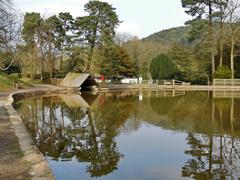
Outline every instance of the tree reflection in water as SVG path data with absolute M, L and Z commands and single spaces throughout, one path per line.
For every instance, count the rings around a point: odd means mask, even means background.
M 182 162 L 179 168 L 180 172 L 180 176 L 198 179 L 237 179 L 240 175 L 240 121 L 238 121 L 240 114 L 238 108 L 240 105 L 240 99 L 234 98 L 222 98 L 214 97 L 212 92 L 190 92 L 178 93 L 178 97 L 175 92 L 150 92 L 129 92 L 100 94 L 98 97 L 86 95 L 85 99 L 89 99 L 90 106 L 76 106 L 76 103 L 68 103 L 59 97 L 47 97 L 28 99 L 18 102 L 17 107 L 27 127 L 32 134 L 36 144 L 44 155 L 49 157 L 56 161 L 71 161 L 76 158 L 79 162 L 87 162 L 87 171 L 91 177 L 99 177 L 110 173 L 118 168 L 118 163 L 123 155 L 119 152 L 116 137 L 121 135 L 120 133 L 131 132 L 140 128 L 141 123 L 145 123 L 160 127 L 162 131 L 169 130 L 186 134 L 186 139 L 182 139 L 188 143 L 184 153 L 188 159 Z M 141 131 L 143 137 L 147 136 L 147 132 Z M 152 145 L 152 148 L 158 147 L 157 143 Z M 143 95 L 142 98 L 137 98 L 139 94 Z M 145 146 L 144 140 L 140 142 Z M 177 149 L 173 152 L 179 153 Z M 70 104 L 75 104 L 75 106 L 70 106 Z M 158 157 L 159 154 L 152 155 Z
M 182 168 L 182 177 L 190 177 L 194 179 L 228 179 L 226 178 L 237 179 L 240 177 L 240 142 L 239 133 L 240 125 L 238 121 L 236 121 L 239 117 L 239 110 L 235 107 L 239 107 L 240 100 L 232 98 L 213 98 L 212 93 L 195 93 L 189 92 L 186 96 L 176 97 L 150 97 L 150 104 L 153 110 L 159 114 L 161 121 L 153 121 L 153 123 L 167 129 L 182 130 L 187 132 L 187 136 L 186 140 L 190 148 L 184 152 L 190 157 Z
M 30 131 L 37 145 L 44 156 L 48 156 L 57 161 L 70 161 L 74 158 L 81 162 L 87 162 L 91 164 L 87 166 L 87 171 L 91 177 L 99 177 L 107 174 L 117 169 L 117 165 L 120 159 L 123 155 L 118 151 L 117 144 L 114 139 L 119 133 L 119 129 L 127 119 L 134 108 L 134 101 L 130 100 L 117 100 L 119 97 L 114 96 L 106 98 L 105 95 L 101 95 L 91 107 L 69 107 L 58 97 L 45 97 L 34 99 L 24 100 L 24 106 L 21 106 L 21 100 L 17 105 L 21 114 L 25 124 Z
M 190 147 L 190 150 L 186 150 L 185 153 L 191 156 L 191 157 L 182 169 L 182 175 L 185 177 L 191 177 L 195 179 L 238 179 L 240 176 L 240 155 L 239 157 L 240 149 L 240 140 L 237 133 L 233 130 L 240 126 L 234 123 L 235 119 L 234 114 L 238 110 L 234 109 L 234 98 L 230 99 L 216 99 L 212 100 L 212 109 L 211 107 L 212 114 L 210 124 L 215 124 L 217 121 L 219 125 L 218 133 L 215 134 L 213 130 L 206 135 L 200 134 L 188 133 L 187 141 Z M 236 102 L 239 103 L 239 100 Z

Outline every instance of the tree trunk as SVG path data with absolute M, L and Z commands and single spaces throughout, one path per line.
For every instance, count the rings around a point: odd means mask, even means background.
M 43 80 L 44 66 L 44 59 L 43 46 L 43 42 L 42 38 L 43 40 L 42 31 L 44 30 L 40 29 L 42 30 L 38 31 L 38 38 L 40 46 L 39 50 L 40 48 L 41 58 L 41 77 L 40 78 L 42 82 Z M 42 27 L 41 25 L 40 28 Z
M 211 52 L 211 56 L 212 70 L 212 80 L 214 78 L 215 66 L 215 62 L 214 51 L 212 48 Z
M 63 47 L 63 43 L 62 42 L 61 48 L 61 52 L 60 65 L 60 71 L 62 71 L 63 67 L 62 68 L 63 58 L 64 51 Z
M 43 81 L 43 77 L 44 69 L 44 61 L 42 57 L 41 60 L 41 81 Z
M 34 77 L 34 49 L 32 49 L 31 60 L 31 78 L 33 81 Z
M 90 47 L 90 52 L 88 56 L 88 60 L 86 68 L 86 72 L 89 73 L 90 71 L 92 61 L 94 49 L 95 48 L 95 44 Z
M 97 19 L 95 26 L 95 28 L 93 34 L 93 40 L 91 42 L 90 48 L 90 52 L 88 58 L 88 60 L 86 68 L 86 72 L 88 72 L 89 74 L 90 70 L 92 61 L 94 49 L 96 45 L 97 30 L 98 26 L 98 21 Z
M 52 37 L 50 34 L 49 48 L 49 55 L 50 69 L 50 77 L 53 78 L 54 64 L 53 54 L 52 49 Z
M 219 65 L 222 66 L 223 64 L 223 23 L 221 19 L 221 25 L 220 29 L 221 27 L 220 38 L 220 58 Z
M 235 44 L 233 35 L 232 34 L 231 41 L 231 45 L 230 60 L 231 74 L 231 79 L 234 79 L 234 46 Z
M 222 66 L 223 64 L 223 16 L 221 13 L 220 31 L 220 56 L 219 65 Z M 220 12 L 223 13 L 222 2 L 221 0 L 220 4 L 221 2 L 220 7 Z
M 214 49 L 214 32 L 212 18 L 212 4 L 211 0 L 209 0 L 209 5 L 208 3 L 209 9 L 209 25 L 210 29 L 211 43 L 211 55 L 212 71 L 212 78 L 213 80 L 213 76 L 215 71 L 215 64 Z

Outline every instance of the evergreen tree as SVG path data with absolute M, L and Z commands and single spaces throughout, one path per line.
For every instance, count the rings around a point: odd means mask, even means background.
M 73 24 L 73 20 L 74 20 L 71 14 L 67 12 L 62 12 L 58 14 L 59 22 L 60 20 L 60 25 L 58 30 L 59 34 L 58 42 L 59 46 L 59 49 L 61 53 L 60 60 L 60 70 L 64 69 L 63 68 L 63 60 L 65 51 L 68 51 L 71 45 L 71 38 L 70 31 L 72 30 Z
M 188 80 L 192 73 L 196 68 L 193 66 L 197 66 L 197 63 L 195 59 L 196 59 L 194 55 L 191 51 L 191 50 L 186 48 L 182 46 L 180 46 L 176 44 L 174 44 L 168 53 L 168 55 L 177 66 L 180 71 L 182 72 L 183 78 L 182 80 Z
M 91 67 L 93 55 L 94 51 L 97 46 L 109 45 L 109 44 L 113 43 L 114 38 L 115 34 L 115 29 L 120 22 L 114 8 L 106 2 L 102 2 L 97 0 L 90 0 L 85 6 L 85 11 L 89 14 L 88 16 L 80 17 L 77 18 L 75 24 L 76 31 L 77 37 L 75 40 L 85 45 L 87 45 L 88 49 L 88 59 L 86 67 L 86 71 L 89 72 Z
M 40 13 L 37 13 L 33 12 L 31 13 L 27 13 L 25 14 L 24 19 L 22 31 L 22 37 L 26 44 L 25 45 L 28 52 L 29 52 L 28 55 L 30 55 L 29 59 L 27 60 L 31 61 L 29 63 L 31 68 L 29 68 L 31 75 L 32 80 L 36 74 L 38 69 L 36 65 L 37 64 L 38 56 L 37 49 L 38 51 L 38 44 L 41 44 L 42 46 L 42 36 L 43 20 L 40 15 Z M 43 65 L 42 66 L 42 72 L 43 70 Z M 42 64 L 43 64 L 43 60 L 42 59 Z
M 208 18 L 209 33 L 210 45 L 211 57 L 212 73 L 212 77 L 215 70 L 215 54 L 214 29 L 213 24 L 214 6 L 216 5 L 216 1 L 214 0 L 181 0 L 182 4 L 182 7 L 186 9 L 186 13 L 194 17 L 194 19 L 201 19 Z
M 130 58 L 128 54 L 125 52 L 123 48 L 117 46 L 113 46 L 111 47 L 106 47 L 101 50 L 101 54 L 100 69 L 100 73 L 108 77 L 111 77 L 116 78 L 121 76 L 122 77 L 134 77 L 136 74 L 136 70 L 135 66 L 133 62 Z
M 50 66 L 50 77 L 53 77 L 54 75 L 55 66 L 56 56 L 56 51 L 58 46 L 58 42 L 59 34 L 58 35 L 59 30 L 58 30 L 61 25 L 61 23 L 57 16 L 56 17 L 55 15 L 50 17 L 44 21 L 44 26 L 45 40 L 47 44 L 47 55 L 48 63 Z
M 152 59 L 152 61 L 150 65 L 150 72 L 153 79 L 171 79 L 175 77 L 179 72 L 178 68 L 177 67 L 167 55 L 163 54 L 162 54 L 158 56 L 157 57 Z

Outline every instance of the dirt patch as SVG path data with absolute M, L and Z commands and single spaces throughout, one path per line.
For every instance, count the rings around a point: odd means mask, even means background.
M 11 121 L 9 120 L 8 115 L 3 107 L 0 107 L 0 179 L 30 179 L 29 170 L 29 164 L 25 161 L 23 159 L 23 154 L 18 144 L 18 139 L 16 136 L 12 127 Z

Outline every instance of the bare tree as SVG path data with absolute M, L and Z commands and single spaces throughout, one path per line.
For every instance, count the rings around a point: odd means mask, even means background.
M 215 8 L 218 9 L 216 14 L 214 15 L 217 16 L 219 18 L 220 28 L 219 26 L 220 30 L 220 37 L 219 35 L 220 41 L 220 53 L 219 62 L 219 66 L 222 66 L 223 64 L 223 50 L 224 34 L 224 23 L 227 17 L 226 18 L 227 10 L 228 0 L 216 0 L 216 2 L 215 2 L 217 7 Z
M 20 20 L 19 19 L 15 10 L 10 0 L 0 0 L 0 52 L 13 52 L 15 49 L 16 45 L 19 41 L 20 39 L 20 35 L 19 37 L 21 26 L 18 20 Z M 8 66 L 4 68 L 0 68 L 2 70 L 6 70 L 13 64 L 14 60 L 14 58 L 11 58 L 11 61 Z M 10 61 L 8 60 L 1 60 L 4 61 Z M 3 62 L 0 63 L 3 64 Z
M 228 1 L 227 12 L 227 21 L 229 25 L 230 33 L 230 48 L 231 46 L 230 55 L 230 65 L 232 73 L 231 78 L 234 79 L 234 58 L 236 55 L 235 47 L 236 43 L 237 31 L 239 30 L 240 14 L 240 4 L 239 0 L 230 0 Z
M 128 41 L 135 41 L 140 39 L 138 37 L 133 35 L 129 33 L 124 32 L 122 33 L 117 33 L 115 37 L 115 42 L 120 46 L 122 46 L 122 44 L 127 42 Z

